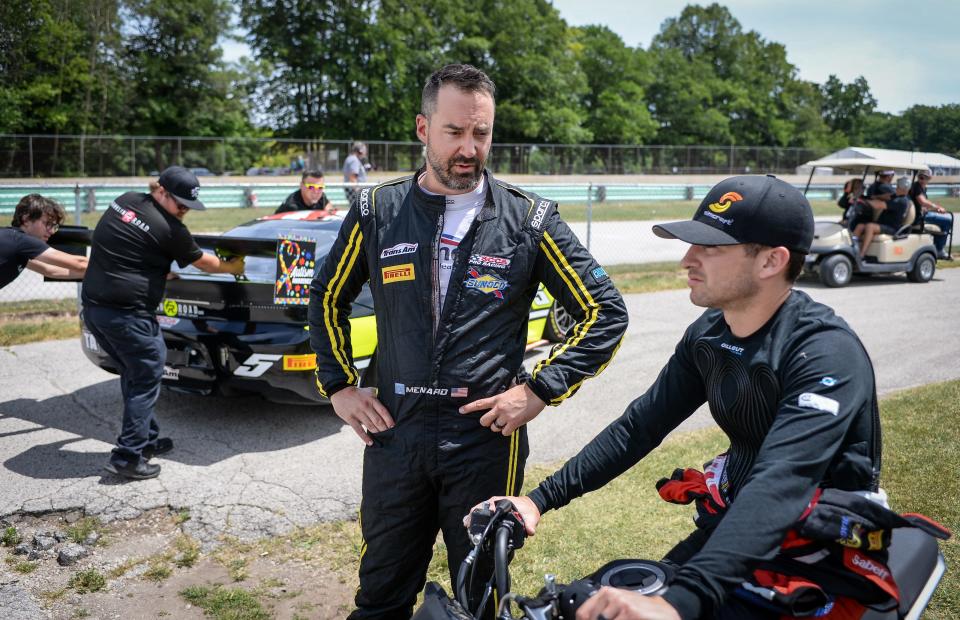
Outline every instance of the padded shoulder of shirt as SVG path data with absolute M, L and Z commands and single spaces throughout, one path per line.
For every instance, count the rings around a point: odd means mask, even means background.
M 370 194 L 370 206 L 375 210 L 380 206 L 388 204 L 399 206 L 412 188 L 414 175 L 409 175 L 387 181 L 373 187 L 368 190 Z

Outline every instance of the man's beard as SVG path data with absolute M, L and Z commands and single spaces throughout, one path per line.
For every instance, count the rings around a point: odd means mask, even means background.
M 459 191 L 474 189 L 482 177 L 485 160 L 479 157 L 469 158 L 458 156 L 451 158 L 445 162 L 441 161 L 427 144 L 427 162 L 440 183 L 447 189 Z M 454 172 L 455 164 L 474 164 L 473 171 L 463 174 Z

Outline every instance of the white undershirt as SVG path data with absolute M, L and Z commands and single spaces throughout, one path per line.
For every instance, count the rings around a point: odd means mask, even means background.
M 460 243 L 469 230 L 477 214 L 484 204 L 485 200 L 485 178 L 481 177 L 480 181 L 473 191 L 464 194 L 452 195 L 445 195 L 446 207 L 443 217 L 443 231 L 439 242 L 438 253 L 438 266 L 440 290 L 440 311 L 445 298 L 458 249 Z M 417 180 L 424 192 L 433 195 L 438 195 L 423 188 L 423 175 Z

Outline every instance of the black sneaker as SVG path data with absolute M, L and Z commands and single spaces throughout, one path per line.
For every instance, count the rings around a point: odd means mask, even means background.
M 151 464 L 142 459 L 135 465 L 129 464 L 122 467 L 118 466 L 111 462 L 105 466 L 105 470 L 109 472 L 129 479 L 140 480 L 153 478 L 159 475 L 162 466 L 155 464 Z
M 156 456 L 165 454 L 173 450 L 174 444 L 171 438 L 163 437 L 156 440 L 155 444 L 146 446 L 142 452 L 142 458 L 145 460 L 149 460 Z

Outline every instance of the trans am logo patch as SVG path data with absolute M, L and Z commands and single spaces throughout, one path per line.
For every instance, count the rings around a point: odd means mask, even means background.
M 309 288 L 314 274 L 315 260 L 315 241 L 293 238 L 278 239 L 276 258 L 276 266 L 274 303 L 281 305 L 305 305 L 309 303 Z
M 468 289 L 474 289 L 484 293 L 492 294 L 498 299 L 504 299 L 503 291 L 510 287 L 508 282 L 496 276 L 489 274 L 480 275 L 475 268 L 471 268 L 468 272 L 464 285 Z

